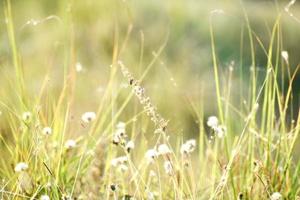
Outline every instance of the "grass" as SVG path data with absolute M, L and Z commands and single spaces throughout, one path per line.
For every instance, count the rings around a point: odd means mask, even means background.
M 58 70 L 53 67 L 37 68 L 26 68 L 22 61 L 22 54 L 17 43 L 18 29 L 14 28 L 13 8 L 10 0 L 5 0 L 3 8 L 9 47 L 9 57 L 1 70 L 6 77 L 2 82 L 0 104 L 1 116 L 0 155 L 1 199 L 104 199 L 254 199 L 295 199 L 300 198 L 298 135 L 300 131 L 300 118 L 294 98 L 294 82 L 299 72 L 299 66 L 291 66 L 289 60 L 284 53 L 284 37 L 282 33 L 282 18 L 283 12 L 279 13 L 270 30 L 269 40 L 266 44 L 252 28 L 246 9 L 242 4 L 245 27 L 241 34 L 239 67 L 233 61 L 225 69 L 219 58 L 215 33 L 214 20 L 224 13 L 219 10 L 210 13 L 208 30 L 210 39 L 213 73 L 208 76 L 214 78 L 215 96 L 214 103 L 205 101 L 206 85 L 204 81 L 198 90 L 200 98 L 195 100 L 193 96 L 185 95 L 184 100 L 185 106 L 179 101 L 158 89 L 165 84 L 164 79 L 169 79 L 172 84 L 168 89 L 180 92 L 177 83 L 188 81 L 188 77 L 173 78 L 172 72 L 163 61 L 163 54 L 173 33 L 167 33 L 159 47 L 152 52 L 152 57 L 147 55 L 144 32 L 139 32 L 139 54 L 133 61 L 125 56 L 132 41 L 134 29 L 130 4 L 122 3 L 112 3 L 112 5 L 123 6 L 130 19 L 123 35 L 116 15 L 111 35 L 113 43 L 110 55 L 110 65 L 103 70 L 106 74 L 102 75 L 88 68 L 78 68 L 77 30 L 74 21 L 73 7 L 77 4 L 71 1 L 63 19 L 54 16 L 46 18 L 46 21 L 53 19 L 63 24 L 62 68 Z M 174 104 L 176 109 L 185 109 L 188 114 L 177 118 L 180 122 L 168 119 L 177 111 L 170 109 L 169 104 Z M 249 58 L 251 62 L 249 73 L 244 71 L 244 49 L 247 44 L 250 48 Z M 256 52 L 259 49 L 267 61 L 264 67 L 257 67 Z M 94 80 L 103 83 L 104 87 L 98 89 L 101 93 L 100 97 L 90 92 L 95 89 Z M 156 80 L 151 72 L 158 66 L 164 70 Z M 180 125 L 188 121 L 196 128 L 182 131 Z M 214 117 L 208 117 L 206 106 L 215 107 Z M 234 80 L 239 77 L 243 79 L 239 87 Z M 185 88 L 184 94 L 189 94 L 193 88 Z M 190 135 L 186 132 L 195 130 L 196 134 Z M 288 9 L 288 14 L 297 19 Z

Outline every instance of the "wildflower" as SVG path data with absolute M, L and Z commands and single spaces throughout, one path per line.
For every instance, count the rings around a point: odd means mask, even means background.
M 271 195 L 270 200 L 278 200 L 282 199 L 282 195 L 278 192 L 275 192 Z
M 22 117 L 23 121 L 28 122 L 30 121 L 32 115 L 31 112 L 24 112 L 22 115 Z
M 125 128 L 118 128 L 115 133 L 115 136 L 119 136 L 117 137 L 122 138 L 127 137 Z
M 157 159 L 158 153 L 155 149 L 150 149 L 146 152 L 145 156 L 149 164 L 154 162 L 155 160 L 156 157 Z
M 76 145 L 77 145 L 75 140 L 70 139 L 66 141 L 65 144 L 65 148 L 67 149 L 71 149 L 76 147 Z
M 162 144 L 158 146 L 158 151 L 159 155 L 164 155 L 172 153 L 171 152 L 170 148 L 165 144 Z
M 135 145 L 133 141 L 131 140 L 128 142 L 127 143 L 125 147 L 125 149 L 126 149 L 128 153 L 133 149 L 134 149 Z
M 42 195 L 40 198 L 40 200 L 50 200 L 50 197 L 47 195 Z
M 210 116 L 208 119 L 207 124 L 214 132 L 219 138 L 223 138 L 225 136 L 226 132 L 226 127 L 222 125 L 219 124 L 218 118 L 214 116 Z
M 188 154 L 194 151 L 195 150 L 196 142 L 194 139 L 191 139 L 187 141 L 182 145 L 180 150 L 181 154 Z
M 215 116 L 211 116 L 208 118 L 207 125 L 212 128 L 213 128 L 217 126 L 218 126 L 218 124 L 219 122 L 217 117 Z
M 52 133 L 52 129 L 49 127 L 44 127 L 42 131 L 43 134 L 46 135 L 51 135 Z
M 96 115 L 94 112 L 85 112 L 82 116 L 81 118 L 83 122 L 88 123 L 92 122 L 94 119 L 95 121 Z
M 82 63 L 77 62 L 75 67 L 77 72 L 81 72 L 83 69 L 83 68 L 81 64 Z
M 14 172 L 19 172 L 24 171 L 28 169 L 28 164 L 27 164 L 23 162 L 19 162 L 21 163 L 17 163 L 14 170 L 16 171 Z
M 166 161 L 164 162 L 164 166 L 165 172 L 169 175 L 171 175 L 173 171 L 173 167 L 171 162 L 170 161 Z
M 112 142 L 113 144 L 118 145 L 119 144 L 121 140 L 120 140 L 119 136 L 115 135 L 114 136 Z
M 214 130 L 216 134 L 219 138 L 223 138 L 225 136 L 226 132 L 226 127 L 221 125 L 222 126 L 217 126 Z
M 113 137 L 113 142 L 112 140 L 113 144 L 119 145 L 117 144 L 122 143 L 124 144 L 125 143 L 124 138 L 126 138 L 127 137 L 126 132 L 126 124 L 123 122 L 119 122 L 116 126 L 116 130 Z

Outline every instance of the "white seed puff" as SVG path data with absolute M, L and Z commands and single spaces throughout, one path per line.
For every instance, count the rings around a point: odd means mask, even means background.
M 50 197 L 47 195 L 42 195 L 40 198 L 40 200 L 50 200 Z
M 95 112 L 85 112 L 81 117 L 82 121 L 86 123 L 89 123 L 95 120 L 96 116 Z
M 22 117 L 23 121 L 28 122 L 29 122 L 32 116 L 31 112 L 24 112 L 22 115 Z
M 218 126 L 219 122 L 217 117 L 215 116 L 210 116 L 207 121 L 207 125 L 212 128 Z
M 146 159 L 148 163 L 148 164 L 153 163 L 154 163 L 155 160 L 158 156 L 158 152 L 154 149 L 151 149 L 147 150 L 147 151 L 145 155 Z
M 43 134 L 46 135 L 51 135 L 52 133 L 52 129 L 49 127 L 44 127 L 42 131 Z
M 168 145 L 164 144 L 162 144 L 158 146 L 158 151 L 159 155 L 164 155 L 172 153 L 171 152 L 170 147 L 169 149 Z
M 278 192 L 275 192 L 271 195 L 270 200 L 281 200 L 282 199 L 282 195 Z
M 66 149 L 70 149 L 75 148 L 77 144 L 75 140 L 71 139 L 67 140 L 65 143 L 65 147 Z
M 181 154 L 189 154 L 195 150 L 196 144 L 196 140 L 194 139 L 189 139 L 191 140 L 187 140 L 184 144 L 183 143 L 180 150 Z
M 19 172 L 24 171 L 28 169 L 28 164 L 24 162 L 20 162 L 16 164 L 15 169 L 14 167 L 15 172 Z

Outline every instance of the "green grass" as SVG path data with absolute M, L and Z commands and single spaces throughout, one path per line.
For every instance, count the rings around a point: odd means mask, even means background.
M 178 71 L 169 67 L 165 57 L 166 52 L 180 50 L 167 48 L 176 33 L 168 31 L 157 38 L 159 45 L 148 43 L 143 30 L 136 31 L 132 4 L 116 1 L 100 4 L 105 8 L 114 10 L 114 15 L 106 14 L 103 20 L 108 23 L 103 25 L 110 31 L 101 41 L 108 43 L 105 51 L 109 51 L 104 60 L 101 65 L 96 61 L 86 61 L 94 68 L 83 65 L 83 71 L 77 71 L 76 66 L 80 57 L 80 27 L 74 19 L 89 18 L 88 12 L 77 17 L 76 12 L 83 5 L 74 1 L 65 1 L 61 4 L 63 16 L 59 17 L 54 15 L 37 22 L 41 25 L 52 22 L 59 25 L 56 31 L 58 42 L 53 45 L 48 41 L 50 34 L 42 37 L 49 46 L 42 48 L 42 53 L 36 51 L 36 57 L 30 59 L 22 46 L 21 34 L 23 30 L 14 25 L 14 7 L 10 0 L 2 1 L 7 42 L 7 56 L 1 67 L 2 80 L 0 102 L 0 157 L 1 199 L 42 199 L 42 195 L 47 195 L 52 199 L 243 199 L 274 199 L 276 192 L 281 194 L 281 199 L 295 199 L 300 198 L 298 135 L 300 131 L 300 118 L 295 101 L 294 82 L 297 77 L 300 64 L 293 67 L 283 55 L 285 38 L 283 34 L 282 19 L 285 11 L 279 12 L 272 24 L 267 42 L 262 39 L 253 28 L 245 5 L 240 5 L 244 23 L 240 38 L 236 38 L 239 60 L 226 65 L 219 56 L 216 34 L 215 21 L 227 14 L 219 11 L 210 12 L 207 25 L 210 46 L 211 62 L 209 67 L 213 70 L 206 73 L 209 78 L 199 81 L 194 80 L 193 74 L 184 74 L 178 66 Z M 262 67 L 257 66 L 257 51 L 261 51 L 267 63 Z M 208 118 L 212 114 L 218 118 L 217 125 L 208 125 Z M 182 146 L 189 139 L 196 140 L 196 146 L 190 143 Z M 251 68 L 247 71 L 246 60 L 250 60 Z M 38 63 L 39 55 L 48 61 Z M 182 153 L 182 148 L 187 146 L 190 152 Z M 51 133 L 45 134 L 45 127 L 50 127 Z M 134 147 L 128 148 L 129 141 L 134 141 Z M 193 82 L 190 88 L 184 83 Z M 90 32 L 91 39 L 95 38 L 94 33 Z M 207 95 L 214 96 L 209 101 Z M 21 162 L 25 162 L 22 169 Z

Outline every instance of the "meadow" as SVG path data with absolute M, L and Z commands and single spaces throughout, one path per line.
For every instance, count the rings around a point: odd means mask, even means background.
M 300 199 L 300 150 L 299 146 L 300 120 L 300 67 L 299 63 L 300 7 L 296 0 L 287 1 L 225 0 L 87 0 L 83 1 L 75 0 L 0 0 L 0 199 L 75 200 L 95 199 L 197 200 L 231 199 L 244 200 L 279 200 Z

